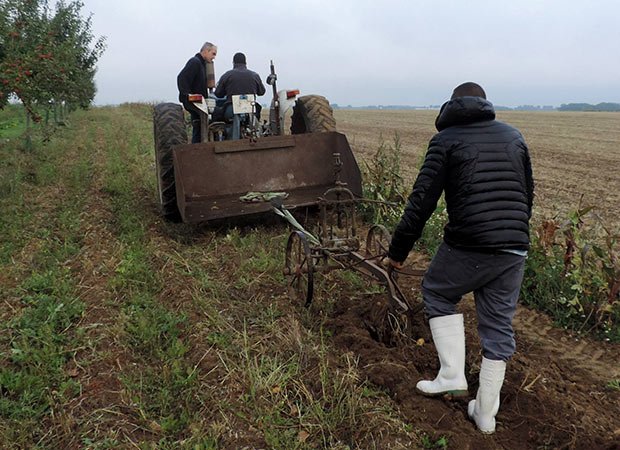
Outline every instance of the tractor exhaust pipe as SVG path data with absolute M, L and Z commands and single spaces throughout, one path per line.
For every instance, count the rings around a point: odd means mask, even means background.
M 272 59 L 270 62 L 270 74 L 266 80 L 267 84 L 271 85 L 273 94 L 272 107 L 275 118 L 275 122 L 272 126 L 272 133 L 275 135 L 282 135 L 282 128 L 280 118 L 280 104 L 278 96 L 276 84 L 277 77 Z

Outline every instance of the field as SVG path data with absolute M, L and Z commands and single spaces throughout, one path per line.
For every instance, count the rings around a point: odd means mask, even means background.
M 0 315 L 0 448 L 149 448 L 406 449 L 417 448 L 486 449 L 620 448 L 620 345 L 569 334 L 541 313 L 520 306 L 516 317 L 517 353 L 508 365 L 496 435 L 482 436 L 467 418 L 467 400 L 425 398 L 414 393 L 415 382 L 435 374 L 439 365 L 427 325 L 421 316 L 413 324 L 407 340 L 377 334 L 386 300 L 381 288 L 344 270 L 322 278 L 310 310 L 292 303 L 286 293 L 282 270 L 288 228 L 277 221 L 236 227 L 193 226 L 165 223 L 158 214 L 154 171 L 151 113 L 148 105 L 126 105 L 73 113 L 67 127 L 57 131 L 48 143 L 36 143 L 34 150 L 21 149 L 16 139 L 0 140 L 0 294 L 4 307 Z M 505 112 L 499 118 L 521 128 L 531 149 L 537 187 L 536 220 L 566 213 L 581 204 L 594 204 L 606 222 L 617 228 L 620 222 L 617 168 L 620 164 L 620 114 Z M 407 174 L 412 180 L 433 129 L 435 111 L 335 111 L 339 130 L 346 134 L 359 161 L 372 157 L 382 139 L 389 143 L 398 132 Z M 461 303 L 467 326 L 467 376 L 472 394 L 476 391 L 480 356 L 471 298 Z M 409 260 L 420 267 L 427 263 L 429 256 L 414 253 Z M 405 287 L 415 297 L 419 289 L 414 278 Z
M 620 178 L 616 172 L 620 164 L 620 115 L 613 113 L 592 113 L 499 111 L 498 119 L 516 126 L 522 131 L 530 149 L 536 184 L 536 216 L 552 217 L 577 208 L 580 204 L 596 206 L 601 215 L 618 225 L 620 221 Z M 360 155 L 369 156 L 376 150 L 380 137 L 389 144 L 398 133 L 406 159 L 404 164 L 413 176 L 421 160 L 421 154 L 425 152 L 427 143 L 435 132 L 434 123 L 436 111 L 403 111 L 337 110 L 335 114 L 339 129 L 347 135 L 352 145 Z

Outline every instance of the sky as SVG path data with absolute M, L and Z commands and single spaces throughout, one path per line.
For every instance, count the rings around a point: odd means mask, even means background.
M 616 0 L 318 0 L 222 0 L 218 1 L 178 0 L 83 0 L 82 15 L 91 17 L 94 37 L 105 36 L 107 48 L 99 61 L 95 79 L 98 91 L 94 104 L 105 105 L 132 102 L 177 101 L 176 75 L 206 40 L 219 46 L 215 66 L 216 79 L 232 67 L 232 56 L 239 51 L 246 54 L 248 67 L 266 78 L 272 59 L 278 76 L 278 89 L 300 89 L 301 95 L 318 94 L 341 106 L 390 105 L 436 106 L 447 100 L 456 85 L 472 80 L 483 86 L 490 101 L 501 106 L 548 105 L 576 102 L 620 102 L 620 2 Z M 270 103 L 271 92 L 269 88 L 261 103 Z

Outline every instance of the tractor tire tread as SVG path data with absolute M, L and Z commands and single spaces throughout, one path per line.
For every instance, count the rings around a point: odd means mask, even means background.
M 317 95 L 306 95 L 298 98 L 294 107 L 291 122 L 291 134 L 297 134 L 310 133 L 329 132 L 336 131 L 336 122 L 333 114 L 333 110 L 328 101 L 325 97 Z
M 156 169 L 158 181 L 158 188 L 161 212 L 165 219 L 175 222 L 180 222 L 181 216 L 177 205 L 176 188 L 172 151 L 175 146 L 188 143 L 188 139 L 185 125 L 183 109 L 180 105 L 173 103 L 163 103 L 155 105 L 153 112 Z

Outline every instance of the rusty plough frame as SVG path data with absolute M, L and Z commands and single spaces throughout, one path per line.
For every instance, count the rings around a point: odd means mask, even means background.
M 361 250 L 361 242 L 357 235 L 356 212 L 357 205 L 367 200 L 357 198 L 344 184 L 336 180 L 336 186 L 328 190 L 319 199 L 319 219 L 318 236 L 314 237 L 304 230 L 294 230 L 289 236 L 286 247 L 284 274 L 286 279 L 290 297 L 297 302 L 301 302 L 307 307 L 311 304 L 314 292 L 314 279 L 316 274 L 321 273 L 325 274 L 334 270 L 351 269 L 376 280 L 386 288 L 390 307 L 396 312 L 414 314 L 423 309 L 423 303 L 413 304 L 402 291 L 397 282 L 398 274 L 417 276 L 423 276 L 425 271 L 419 269 L 404 271 L 385 266 L 391 235 L 384 226 L 378 224 L 371 226 L 366 237 L 364 251 Z

